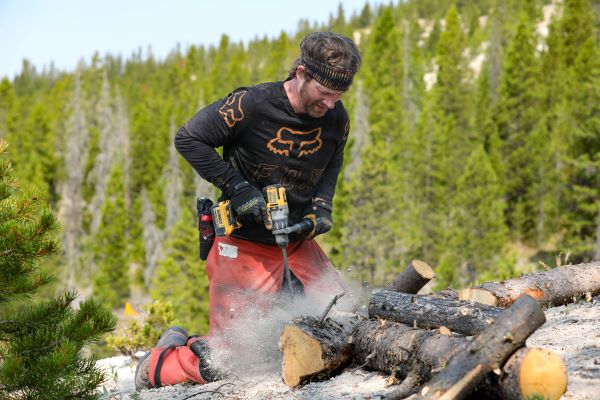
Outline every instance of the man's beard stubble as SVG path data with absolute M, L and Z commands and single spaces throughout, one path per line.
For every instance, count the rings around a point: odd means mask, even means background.
M 308 98 L 308 81 L 304 81 L 301 86 L 299 92 L 300 101 L 306 113 L 310 116 L 314 118 L 322 118 L 328 110 L 326 107 L 323 111 L 319 111 L 319 107 L 316 106 L 319 104 L 319 100 L 312 103 L 308 103 L 307 96 Z

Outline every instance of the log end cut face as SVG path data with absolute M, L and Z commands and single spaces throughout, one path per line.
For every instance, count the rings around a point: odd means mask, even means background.
M 284 329 L 279 342 L 279 347 L 283 354 L 282 369 L 284 382 L 291 387 L 296 387 L 309 377 L 323 370 L 325 366 L 322 357 L 322 350 L 319 341 L 311 337 L 297 327 L 288 325 Z
M 411 263 L 416 272 L 421 276 L 426 279 L 430 280 L 434 278 L 435 274 L 431 266 L 430 266 L 426 263 L 420 260 L 419 260 L 414 259 Z
M 467 288 L 459 291 L 458 296 L 459 300 L 472 301 L 483 304 L 493 306 L 498 306 L 498 300 L 494 294 L 487 290 L 475 288 Z
M 566 392 L 568 380 L 566 367 L 562 359 L 555 353 L 544 349 L 534 348 L 528 351 L 522 363 L 519 374 L 519 384 L 523 399 L 535 397 L 551 400 L 558 400 Z

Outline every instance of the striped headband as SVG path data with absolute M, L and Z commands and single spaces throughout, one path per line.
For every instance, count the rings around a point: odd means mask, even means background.
M 352 83 L 354 75 L 354 72 L 341 68 L 329 66 L 313 59 L 302 57 L 301 62 L 305 67 L 308 74 L 321 84 L 332 90 L 341 91 L 346 91 Z

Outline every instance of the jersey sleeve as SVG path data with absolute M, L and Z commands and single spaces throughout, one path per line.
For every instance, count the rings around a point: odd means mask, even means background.
M 175 147 L 201 177 L 216 186 L 228 195 L 233 187 L 244 180 L 243 176 L 228 163 L 221 158 L 215 148 L 230 145 L 235 142 L 236 138 L 245 126 L 253 104 L 251 93 L 244 89 L 238 89 L 225 98 L 213 103 L 197 112 L 177 133 L 175 137 Z
M 341 138 L 338 143 L 337 147 L 317 185 L 315 192 L 314 198 L 319 198 L 323 200 L 331 206 L 333 203 L 333 199 L 337 182 L 344 160 L 344 152 L 350 128 L 349 114 L 344 109 L 343 117 L 339 126 L 341 133 Z

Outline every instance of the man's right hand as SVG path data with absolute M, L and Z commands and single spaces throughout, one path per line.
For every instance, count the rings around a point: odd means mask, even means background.
M 231 204 L 237 215 L 241 217 L 244 216 L 251 216 L 257 224 L 265 224 L 269 219 L 266 203 L 260 190 L 259 190 L 246 181 L 236 184 L 231 197 Z

